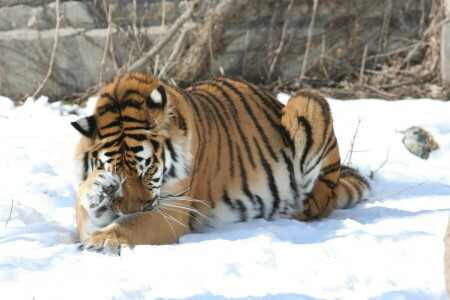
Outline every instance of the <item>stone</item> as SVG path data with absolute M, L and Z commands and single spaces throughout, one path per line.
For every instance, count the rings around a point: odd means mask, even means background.
M 417 126 L 413 126 L 401 132 L 404 136 L 403 140 L 402 140 L 406 148 L 413 154 L 423 159 L 428 159 L 431 152 L 439 148 L 438 143 L 434 140 L 433 136 L 429 132 L 422 128 Z

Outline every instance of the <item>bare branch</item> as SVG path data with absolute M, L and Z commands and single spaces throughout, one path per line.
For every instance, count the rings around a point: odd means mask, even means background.
M 106 58 L 108 53 L 108 49 L 110 48 L 111 39 L 112 27 L 112 5 L 110 4 L 107 6 L 106 0 L 103 0 L 104 10 L 105 8 L 105 13 L 107 16 L 107 22 L 108 24 L 107 29 L 107 33 L 105 41 L 104 50 L 99 73 L 99 84 L 103 82 L 103 78 L 104 68 L 106 62 Z
M 148 60 L 160 52 L 170 41 L 174 37 L 176 33 L 180 28 L 193 14 L 199 7 L 204 0 L 195 0 L 191 5 L 173 24 L 162 39 L 155 45 L 146 53 L 139 59 L 127 68 L 119 70 L 119 74 L 121 73 L 125 73 L 126 71 L 131 72 L 135 71 L 142 67 Z
M 52 52 L 47 73 L 43 81 L 32 95 L 33 98 L 37 98 L 36 97 L 42 90 L 46 84 L 52 72 L 58 45 L 58 41 L 59 33 L 60 23 L 63 17 L 63 16 L 60 15 L 60 0 L 56 0 L 56 19 L 55 34 Z
M 364 72 L 365 68 L 366 60 L 368 49 L 368 45 L 366 44 L 364 48 L 363 56 L 361 66 L 360 72 L 359 85 L 362 86 L 364 82 Z
M 304 77 L 306 69 L 311 41 L 312 37 L 312 33 L 315 21 L 317 10 L 318 4 L 318 0 L 314 0 L 313 4 L 312 15 L 308 31 L 307 42 L 304 56 L 302 66 L 301 72 L 300 76 L 297 83 L 301 83 Z
M 287 8 L 286 13 L 286 19 L 283 25 L 280 42 L 278 47 L 276 51 L 275 50 L 275 55 L 270 66 L 269 73 L 269 79 L 268 77 L 269 82 L 271 81 L 271 77 L 281 54 L 284 48 L 286 34 L 289 22 L 288 15 L 289 12 L 291 11 L 294 0 L 291 0 Z

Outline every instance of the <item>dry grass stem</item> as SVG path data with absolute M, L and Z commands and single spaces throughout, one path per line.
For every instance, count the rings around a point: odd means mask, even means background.
M 412 186 L 411 186 L 401 190 L 386 194 L 371 198 L 366 199 L 365 201 L 370 201 L 379 199 L 383 198 L 397 194 L 413 189 L 418 187 L 424 184 L 426 182 L 422 182 Z
M 10 212 L 8 218 L 5 223 L 5 226 L 6 228 L 11 219 L 12 215 L 13 208 L 14 204 L 14 200 L 12 197 L 11 202 Z
M 389 150 L 386 155 L 386 158 L 378 168 L 370 172 L 369 176 L 368 177 L 372 180 L 373 180 L 376 173 L 388 162 L 389 158 Z
M 353 150 L 356 137 L 358 133 L 359 127 L 361 122 L 361 118 L 358 118 L 358 122 L 356 127 L 355 132 L 352 138 L 349 150 L 348 151 L 344 160 L 344 165 L 350 165 L 351 161 L 352 153 L 355 151 Z

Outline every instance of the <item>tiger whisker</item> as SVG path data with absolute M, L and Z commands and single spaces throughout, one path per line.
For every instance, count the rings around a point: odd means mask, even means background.
M 166 215 L 161 211 L 158 209 L 154 211 L 156 212 L 163 216 L 163 217 L 165 221 L 169 226 L 169 227 L 171 230 L 175 238 L 177 238 L 177 236 L 172 226 L 168 220 L 167 217 L 167 215 Z
M 200 224 L 204 223 L 200 220 L 200 219 L 193 215 L 185 211 L 181 210 L 179 210 L 175 208 L 164 207 L 165 210 L 181 213 L 185 215 L 189 216 L 199 223 Z M 199 215 L 203 216 L 204 217 L 209 221 L 211 221 L 211 219 L 209 217 L 205 216 L 204 215 L 199 213 Z
M 175 218 L 167 214 L 160 210 L 157 211 L 162 215 L 166 217 L 170 220 L 177 223 L 183 227 L 186 227 L 186 225 L 185 225 Z
M 211 221 L 211 219 L 207 216 L 202 213 L 196 209 L 187 206 L 179 205 L 172 203 L 160 203 L 160 206 L 164 208 L 176 208 L 187 211 L 195 213 L 203 217 L 209 221 Z
M 211 206 L 204 201 L 193 198 L 187 197 L 174 197 L 171 195 L 167 195 L 169 196 L 165 196 L 159 197 L 159 200 L 172 200 L 189 201 L 203 204 L 204 205 L 210 209 L 211 209 Z

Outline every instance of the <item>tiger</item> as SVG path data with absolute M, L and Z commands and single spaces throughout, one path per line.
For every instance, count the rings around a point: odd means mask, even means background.
M 136 245 L 157 245 L 178 243 L 180 236 L 232 223 L 249 221 L 260 218 L 265 220 L 288 219 L 307 221 L 328 217 L 336 208 L 349 208 L 364 200 L 370 191 L 369 182 L 355 169 L 341 165 L 338 145 L 329 104 L 320 93 L 310 90 L 298 90 L 285 106 L 264 90 L 240 78 L 222 77 L 196 82 L 184 89 L 169 85 L 142 73 L 129 73 L 112 78 L 101 90 L 92 115 L 81 118 L 71 123 L 81 136 L 75 151 L 75 162 L 78 186 L 76 205 L 76 217 L 81 249 L 114 254 L 119 254 L 124 247 L 132 248 Z

